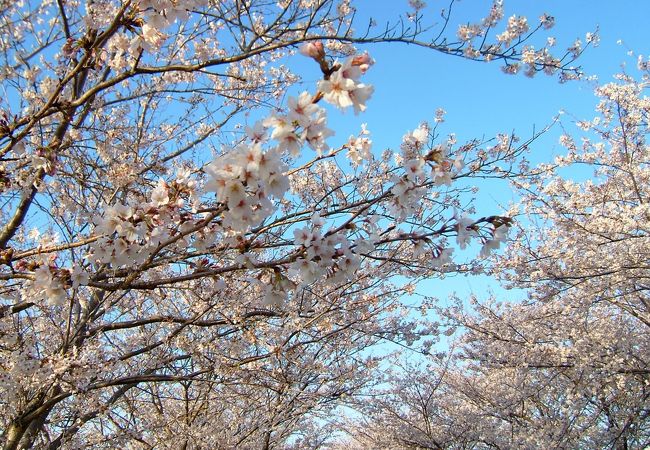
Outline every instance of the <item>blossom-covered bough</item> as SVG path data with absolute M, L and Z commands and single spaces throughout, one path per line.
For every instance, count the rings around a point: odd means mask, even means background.
M 462 145 L 437 133 L 437 121 L 421 124 L 405 135 L 399 152 L 373 152 L 369 130 L 335 143 L 324 104 L 361 114 L 374 90 L 362 78 L 374 61 L 352 45 L 392 41 L 414 43 L 444 53 L 482 60 L 502 60 L 506 71 L 559 73 L 564 80 L 579 73 L 571 64 L 582 49 L 575 45 L 561 58 L 552 57 L 548 47 L 528 47 L 535 31 L 553 25 L 549 15 L 533 27 L 522 17 L 504 18 L 502 1 L 496 1 L 485 19 L 455 31 L 449 7 L 436 28 L 424 28 L 423 2 L 412 2 L 413 10 L 398 24 L 354 31 L 355 7 L 350 1 L 174 0 L 26 1 L 1 3 L 0 196 L 2 200 L 0 236 L 0 440 L 5 448 L 272 448 L 281 445 L 318 446 L 318 418 L 364 387 L 377 360 L 364 349 L 383 340 L 410 344 L 429 333 L 429 326 L 411 318 L 399 299 L 413 284 L 396 283 L 397 275 L 410 282 L 454 270 L 453 247 L 482 241 L 485 255 L 504 238 L 510 219 L 496 216 L 473 220 L 469 188 L 453 185 L 461 177 L 506 175 L 523 147 L 506 135 L 491 143 L 472 141 Z M 315 86 L 282 102 L 288 89 L 299 80 L 288 66 L 297 48 L 323 77 Z
M 567 152 L 550 163 L 530 169 L 526 176 L 514 178 L 522 196 L 521 211 L 527 218 L 517 222 L 524 225 L 504 254 L 496 258 L 493 270 L 508 286 L 528 290 L 527 298 L 518 302 L 501 299 L 472 299 L 468 307 L 461 298 L 450 307 L 438 309 L 445 325 L 460 332 L 449 354 L 423 362 L 422 366 L 394 372 L 388 378 L 390 385 L 372 401 L 360 403 L 367 419 L 351 426 L 352 439 L 362 448 L 526 448 L 642 449 L 650 446 L 650 265 L 650 150 L 648 144 L 650 101 L 647 95 L 649 75 L 647 58 L 639 57 L 640 79 L 627 74 L 618 75 L 616 81 L 596 87 L 598 115 L 594 119 L 576 122 L 580 130 L 559 138 Z

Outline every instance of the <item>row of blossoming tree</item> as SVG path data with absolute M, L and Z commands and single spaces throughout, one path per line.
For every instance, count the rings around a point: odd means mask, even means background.
M 528 297 L 515 303 L 497 298 L 471 299 L 469 306 L 460 298 L 450 307 L 438 308 L 442 330 L 462 330 L 447 352 L 394 370 L 383 379 L 388 385 L 372 391 L 373 397 L 356 405 L 365 413 L 364 420 L 345 425 L 351 435 L 347 448 L 529 448 L 640 449 L 650 446 L 650 149 L 646 140 L 650 130 L 650 99 L 646 95 L 650 75 L 647 59 L 639 57 L 640 81 L 623 73 L 615 81 L 596 88 L 598 114 L 594 119 L 577 122 L 579 140 L 566 133 L 559 140 L 567 150 L 552 163 L 532 168 L 513 180 L 521 195 L 522 227 L 504 255 L 495 258 L 491 271 L 509 287 L 525 289 Z
M 475 242 L 484 255 L 503 241 L 512 221 L 506 216 L 473 217 L 471 179 L 512 176 L 523 148 L 511 135 L 459 143 L 438 133 L 437 122 L 416 124 L 404 135 L 399 152 L 374 148 L 366 128 L 347 140 L 328 128 L 327 114 L 338 109 L 362 114 L 375 88 L 362 81 L 374 60 L 354 47 L 383 42 L 414 44 L 438 53 L 485 61 L 500 61 L 505 72 L 558 74 L 564 80 L 578 76 L 573 61 L 583 49 L 576 43 L 556 57 L 548 46 L 527 44 L 553 26 L 553 17 L 543 14 L 536 23 L 520 16 L 505 17 L 501 0 L 487 6 L 482 17 L 453 17 L 453 0 L 430 24 L 422 14 L 423 2 L 411 1 L 410 9 L 387 25 L 361 22 L 353 2 L 345 0 L 150 0 L 38 1 L 0 2 L 2 97 L 0 101 L 0 441 L 5 448 L 239 448 L 318 447 L 324 442 L 323 417 L 360 394 L 373 379 L 378 361 L 367 349 L 384 341 L 408 346 L 438 331 L 426 320 L 414 318 L 401 299 L 418 280 L 457 270 L 452 253 Z M 310 62 L 321 81 L 289 96 L 299 79 L 291 69 L 293 61 Z M 473 323 L 463 314 L 452 317 L 469 327 Z M 502 356 L 506 349 L 487 349 Z

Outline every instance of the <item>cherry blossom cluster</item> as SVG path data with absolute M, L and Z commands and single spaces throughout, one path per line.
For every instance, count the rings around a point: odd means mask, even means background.
M 294 236 L 294 244 L 304 249 L 301 256 L 289 268 L 289 275 L 296 279 L 300 284 L 307 285 L 313 283 L 325 274 L 331 283 L 339 283 L 353 278 L 360 264 L 359 247 L 356 248 L 343 232 L 334 232 L 330 231 L 323 233 L 323 227 L 325 223 L 319 214 L 314 214 L 311 219 L 311 227 L 296 228 L 293 232 Z
M 244 143 L 232 149 L 228 149 L 225 154 L 217 158 L 208 165 L 205 170 L 208 175 L 208 179 L 204 190 L 216 192 L 217 201 L 227 205 L 228 211 L 224 218 L 223 226 L 237 230 L 242 230 L 260 223 L 275 210 L 271 198 L 281 199 L 289 186 L 288 179 L 285 173 L 287 166 L 283 163 L 277 150 L 263 151 L 261 144 L 257 142 L 252 144 Z
M 451 186 L 453 176 L 459 172 L 464 166 L 462 153 L 460 151 L 452 161 L 449 148 L 453 138 L 444 144 L 440 144 L 433 147 L 429 146 L 430 136 L 428 125 L 424 124 L 403 136 L 400 148 L 401 152 L 398 156 L 406 176 L 400 177 L 394 174 L 393 179 L 394 185 L 391 190 L 393 196 L 393 212 L 399 217 L 405 217 L 412 214 L 419 200 L 427 191 L 426 187 L 429 181 L 435 186 Z
M 370 133 L 365 124 L 362 124 L 362 129 L 358 136 L 350 136 L 346 147 L 348 150 L 347 157 L 353 166 L 359 166 L 364 161 L 370 161 L 372 158 L 371 147 L 372 149 L 372 140 L 368 137 Z
M 106 208 L 103 215 L 96 218 L 95 232 L 99 238 L 91 244 L 89 259 L 94 263 L 109 264 L 115 268 L 142 264 L 163 243 L 170 239 L 174 233 L 181 232 L 193 225 L 192 219 L 181 209 L 187 205 L 196 205 L 196 181 L 192 179 L 186 171 L 181 171 L 173 182 L 169 183 L 161 179 L 149 194 L 149 201 L 143 202 L 133 201 L 127 204 L 117 203 Z
M 526 17 L 520 16 L 512 16 L 508 18 L 506 29 L 503 33 L 497 35 L 497 40 L 505 44 L 505 45 L 509 45 L 516 39 L 520 38 L 529 32 L 529 26 Z M 545 24 L 548 22 L 544 22 Z
M 43 264 L 33 271 L 34 278 L 31 284 L 31 289 L 26 290 L 26 298 L 30 298 L 37 301 L 42 301 L 49 305 L 61 306 L 67 298 L 65 287 L 61 274 L 56 268 Z
M 288 153 L 296 158 L 300 155 L 302 147 L 306 144 L 320 155 L 328 148 L 325 139 L 335 133 L 327 127 L 327 119 L 325 110 L 316 104 L 316 98 L 307 92 L 302 92 L 298 98 L 292 97 L 288 98 L 288 111 L 286 115 L 274 114 L 263 121 L 263 126 L 271 130 L 270 138 L 278 142 L 278 148 L 284 153 Z
M 343 63 L 334 65 L 335 70 L 324 80 L 318 81 L 318 89 L 323 95 L 325 101 L 343 110 L 349 107 L 353 107 L 355 114 L 366 110 L 366 103 L 373 93 L 374 89 L 371 85 L 367 85 L 359 82 L 361 75 L 366 72 L 369 67 L 373 62 L 367 53 L 362 55 L 346 59 Z

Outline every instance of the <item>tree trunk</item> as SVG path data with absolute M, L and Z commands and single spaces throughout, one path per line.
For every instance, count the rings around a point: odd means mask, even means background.
M 4 437 L 5 441 L 4 443 L 3 450 L 17 450 L 21 439 L 25 433 L 26 429 L 23 425 L 15 422 L 12 422 L 4 433 Z

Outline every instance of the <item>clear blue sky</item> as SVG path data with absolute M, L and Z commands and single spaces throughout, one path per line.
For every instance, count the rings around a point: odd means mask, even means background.
M 577 115 L 591 113 L 593 103 L 590 86 L 584 83 L 558 84 L 554 77 L 539 75 L 532 79 L 521 76 L 507 76 L 501 73 L 498 63 L 485 64 L 434 53 L 410 46 L 400 46 L 389 44 L 370 49 L 377 62 L 366 79 L 375 85 L 376 91 L 368 110 L 361 119 L 368 122 L 377 142 L 395 143 L 406 129 L 414 127 L 419 120 L 431 118 L 436 107 L 443 107 L 448 113 L 447 128 L 467 137 L 517 129 L 522 135 L 535 124 L 543 125 L 562 108 Z M 556 17 L 556 26 L 548 32 L 557 38 L 557 51 L 567 47 L 577 38 L 584 38 L 585 33 L 599 27 L 601 38 L 600 46 L 587 51 L 580 61 L 586 73 L 597 75 L 602 82 L 610 81 L 612 75 L 620 70 L 621 63 L 636 64 L 636 59 L 626 55 L 628 49 L 643 54 L 650 53 L 650 1 L 644 0 L 510 0 L 506 0 L 506 13 L 526 14 L 532 22 L 545 12 Z M 387 17 L 407 0 L 367 0 L 360 5 L 367 4 L 373 15 Z M 462 0 L 457 11 L 460 17 L 478 18 L 489 5 L 488 0 Z M 431 0 L 425 13 L 436 19 L 438 10 L 447 1 Z M 617 40 L 622 40 L 624 44 L 618 45 Z

